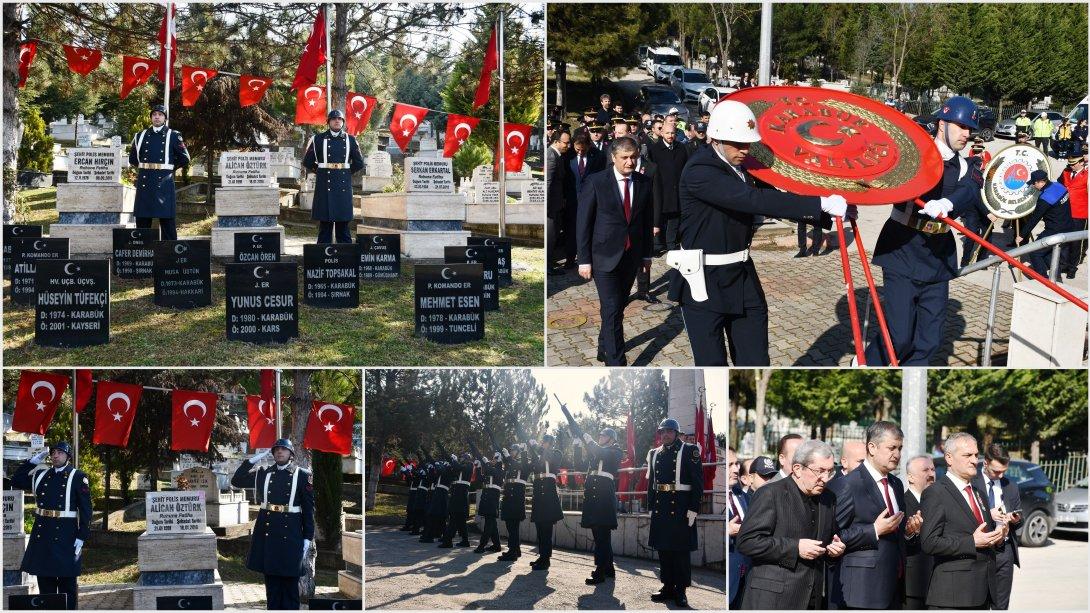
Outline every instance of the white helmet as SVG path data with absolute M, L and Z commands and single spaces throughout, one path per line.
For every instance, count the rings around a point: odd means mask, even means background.
M 706 134 L 709 139 L 742 143 L 751 143 L 760 141 L 761 137 L 757 129 L 755 116 L 750 108 L 744 103 L 732 100 L 724 100 L 719 102 L 712 108 Z

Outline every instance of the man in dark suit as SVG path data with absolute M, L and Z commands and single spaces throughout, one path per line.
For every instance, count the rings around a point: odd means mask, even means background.
M 832 448 L 824 442 L 811 440 L 800 445 L 794 455 L 790 477 L 762 486 L 759 496 L 754 497 L 736 540 L 736 547 L 739 552 L 750 557 L 754 567 L 747 573 L 742 598 L 741 609 L 818 609 L 824 606 L 824 581 L 826 564 L 844 553 L 845 547 L 836 534 L 835 514 L 836 496 L 824 486 L 833 473 L 834 464 Z
M 888 421 L 877 421 L 868 428 L 866 434 L 866 458 L 859 466 L 829 485 L 837 500 L 836 513 L 838 534 L 846 547 L 845 555 L 831 567 L 829 593 L 829 608 L 901 609 L 906 546 L 906 538 L 915 540 L 919 533 L 920 519 L 906 519 L 902 482 L 891 471 L 898 469 L 903 443 L 903 433 L 899 427 Z
M 575 268 L 577 252 L 576 233 L 578 203 L 578 195 L 585 181 L 588 176 L 605 168 L 605 157 L 599 149 L 593 147 L 587 134 L 579 133 L 571 141 L 572 150 L 567 157 L 567 172 L 565 176 L 565 198 L 567 206 L 564 211 L 564 250 L 566 258 L 564 268 Z
M 933 556 L 934 562 L 926 603 L 931 608 L 986 609 L 997 602 L 998 590 L 996 576 L 995 546 L 1001 544 L 1007 533 L 1006 525 L 998 525 L 986 511 L 986 493 L 972 486 L 971 482 L 977 473 L 977 441 L 969 433 L 956 433 L 947 438 L 944 449 L 948 469 L 946 475 L 923 493 L 921 504 L 923 523 L 921 534 L 923 552 Z
M 840 466 L 837 470 L 835 475 L 830 482 L 830 485 L 837 480 L 845 476 L 860 466 L 866 457 L 866 446 L 864 442 L 860 441 L 845 441 L 842 445 L 842 449 L 840 461 Z
M 658 176 L 659 171 L 656 163 L 642 156 L 638 156 L 634 172 L 644 175 L 651 181 L 653 211 L 658 209 L 662 197 L 661 186 Z M 652 295 L 650 291 L 650 265 L 638 271 L 636 282 L 636 293 L 631 296 L 632 300 L 642 300 L 649 303 L 660 303 L 659 299 Z M 654 249 L 651 254 L 654 255 Z
M 728 479 L 729 483 L 727 515 L 729 568 L 728 573 L 728 601 L 730 608 L 737 609 L 741 604 L 741 594 L 746 571 L 750 565 L 750 561 L 748 557 L 736 551 L 735 539 L 741 528 L 742 521 L 746 518 L 750 496 L 739 486 L 740 465 L 738 461 L 736 451 L 732 448 L 728 448 Z
M 1010 457 L 999 444 L 991 444 L 985 449 L 984 460 L 981 470 L 973 478 L 973 487 L 986 492 L 985 500 L 993 520 L 1007 525 L 1008 533 L 1001 543 L 996 546 L 996 577 L 998 592 L 992 608 L 1002 610 L 1008 610 L 1013 579 L 1013 566 L 1020 566 L 1018 550 L 1017 531 L 1022 523 L 1020 494 L 1017 485 L 1004 475 L 1010 463 Z
M 661 195 L 655 207 L 655 239 L 656 251 L 661 253 L 677 247 L 677 238 L 679 215 L 679 188 L 682 172 L 688 160 L 688 150 L 676 142 L 676 126 L 661 130 L 661 139 L 650 142 L 648 149 L 648 157 L 659 167 L 658 178 L 661 185 L 660 191 Z
M 571 137 L 567 132 L 558 130 L 552 134 L 546 156 L 547 221 L 546 234 L 547 264 L 549 268 L 549 274 L 563 274 L 563 269 L 556 265 L 563 254 L 562 234 L 564 225 L 563 217 L 566 206 L 564 189 L 566 169 L 563 162 L 564 154 L 567 152 Z
M 652 182 L 643 175 L 635 172 L 639 147 L 633 138 L 625 136 L 611 143 L 612 166 L 604 171 L 591 175 L 579 195 L 577 230 L 577 255 L 580 277 L 594 279 L 600 301 L 601 327 L 598 343 L 598 359 L 610 367 L 628 364 L 624 354 L 623 311 L 637 271 L 641 268 L 650 268 L 652 249 Z
M 924 609 L 929 584 L 934 562 L 932 557 L 922 551 L 921 538 L 908 540 L 906 547 L 905 576 L 905 609 Z M 910 518 L 917 517 L 922 521 L 921 502 L 922 492 L 935 483 L 935 468 L 933 460 L 930 455 L 918 455 L 908 460 L 905 466 L 909 487 L 905 495 L 905 515 Z

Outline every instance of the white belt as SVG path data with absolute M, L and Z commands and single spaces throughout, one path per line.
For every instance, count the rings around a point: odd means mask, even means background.
M 505 483 L 509 483 L 508 484 L 512 483 L 519 484 L 524 486 L 528 485 L 527 481 L 520 479 L 507 479 Z
M 320 169 L 349 169 L 351 165 L 343 163 L 321 163 L 321 162 L 317 164 Z
M 489 488 L 490 488 L 502 491 L 502 487 L 500 485 L 496 484 L 489 484 L 484 487 Z
M 449 491 L 449 486 L 447 485 L 438 484 L 434 487 L 443 489 Z
M 140 163 L 139 166 L 140 169 L 157 170 L 173 170 L 174 166 L 171 164 L 145 163 Z
M 718 266 L 746 262 L 749 258 L 749 248 L 741 251 L 723 254 L 705 254 L 702 249 L 683 249 L 667 251 L 666 261 L 669 266 L 677 270 L 683 277 L 689 287 L 690 295 L 695 302 L 705 302 L 708 298 L 704 270 L 704 266 Z
M 74 511 L 60 511 L 45 509 L 39 509 L 36 513 L 39 517 L 62 518 L 78 518 L 78 513 Z
M 612 474 L 605 471 L 589 471 L 587 474 L 588 477 L 595 476 L 605 477 L 613 480 L 614 478 Z
M 547 473 L 539 473 L 538 476 L 544 478 L 551 478 L 556 479 L 556 475 L 554 473 L 550 473 L 546 472 Z
M 265 510 L 286 513 L 301 513 L 301 507 L 297 506 L 277 505 L 275 504 L 263 503 L 260 508 Z
M 741 251 L 724 254 L 704 254 L 704 265 L 711 266 L 725 265 L 744 262 L 749 259 L 749 250 L 748 248 Z
M 417 489 L 419 488 L 416 486 L 412 486 L 411 485 L 410 490 L 413 491 Z
M 463 480 L 457 480 L 453 482 L 453 485 L 464 485 L 469 486 L 470 482 Z

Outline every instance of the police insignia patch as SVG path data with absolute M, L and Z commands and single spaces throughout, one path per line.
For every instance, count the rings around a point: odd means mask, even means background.
M 694 447 L 692 454 L 692 457 L 694 461 L 699 461 L 700 457 L 698 449 Z

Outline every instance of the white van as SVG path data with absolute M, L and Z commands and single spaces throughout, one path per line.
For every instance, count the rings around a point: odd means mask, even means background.
M 657 83 L 664 83 L 669 81 L 669 77 L 673 70 L 677 68 L 683 68 L 681 57 L 675 50 L 669 48 L 662 47 L 648 50 L 648 71 Z

